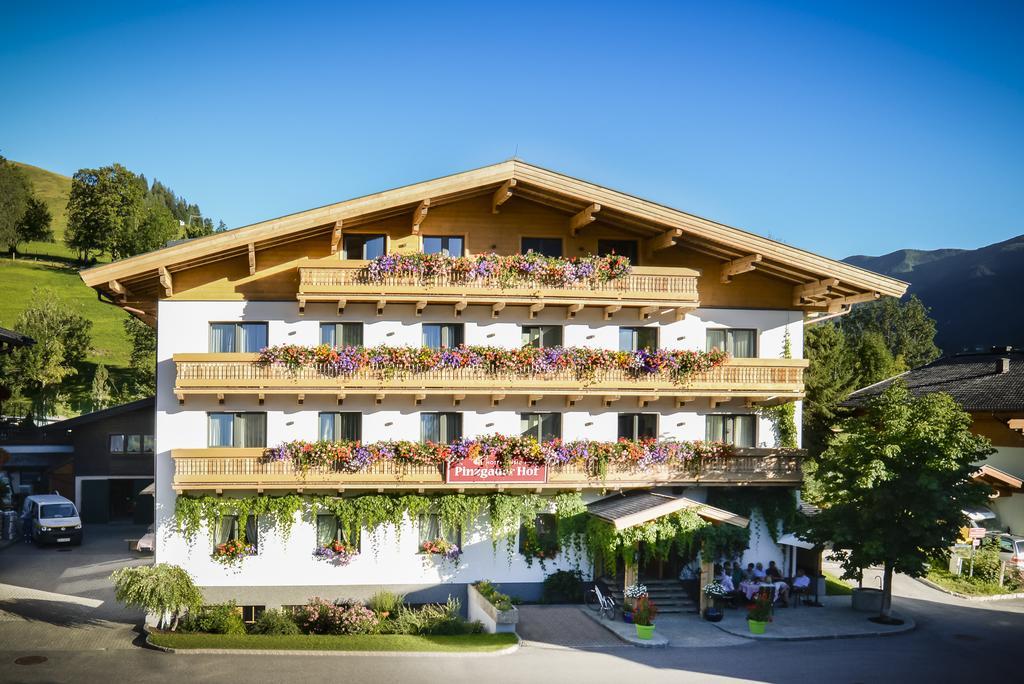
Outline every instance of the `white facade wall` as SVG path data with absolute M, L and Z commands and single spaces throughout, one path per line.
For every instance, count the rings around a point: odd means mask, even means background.
M 330 305 L 309 305 L 302 316 L 295 302 L 160 300 L 159 305 L 156 425 L 156 512 L 158 561 L 183 565 L 202 586 L 365 584 L 435 584 L 445 582 L 469 582 L 484 578 L 500 582 L 538 582 L 552 570 L 565 566 L 549 562 L 545 571 L 535 562 L 531 568 L 515 553 L 510 564 L 503 546 L 494 554 L 485 521 L 464 533 L 464 551 L 458 570 L 415 554 L 419 536 L 409 520 L 396 544 L 393 530 L 379 531 L 376 545 L 364 530 L 361 557 L 342 569 L 313 559 L 315 524 L 297 522 L 288 541 L 280 538 L 275 528 L 262 529 L 259 556 L 243 560 L 242 572 L 219 565 L 210 558 L 212 543 L 204 530 L 191 546 L 174 531 L 171 449 L 207 447 L 207 411 L 254 410 L 267 412 L 267 446 L 294 439 L 316 440 L 319 411 L 358 411 L 363 413 L 363 440 L 420 439 L 420 411 L 461 411 L 464 433 L 467 437 L 493 433 L 518 434 L 520 411 L 561 411 L 564 439 L 616 440 L 618 414 L 638 412 L 624 401 L 608 410 L 596 398 L 584 400 L 568 411 L 561 397 L 544 398 L 531 410 L 524 400 L 510 399 L 493 409 L 486 398 L 468 398 L 455 409 L 448 397 L 429 397 L 418 407 L 407 397 L 392 397 L 377 407 L 370 397 L 350 396 L 341 408 L 329 397 L 307 396 L 303 406 L 292 397 L 268 396 L 263 407 L 254 398 L 229 396 L 222 406 L 214 398 L 192 397 L 181 407 L 174 395 L 174 353 L 207 352 L 210 322 L 268 321 L 268 344 L 318 345 L 320 322 L 363 322 L 365 345 L 420 346 L 423 322 L 463 322 L 466 344 L 521 347 L 521 325 L 562 324 L 564 345 L 617 349 L 619 325 L 658 327 L 660 348 L 704 350 L 708 327 L 757 328 L 760 358 L 781 358 L 784 335 L 789 332 L 793 358 L 803 357 L 802 312 L 705 308 L 690 313 L 680 322 L 668 317 L 643 322 L 621 314 L 607 323 L 596 310 L 585 309 L 574 319 L 566 322 L 563 308 L 545 309 L 530 321 L 521 307 L 508 307 L 499 319 L 492 319 L 488 307 L 470 307 L 455 319 L 450 307 L 430 306 L 417 318 L 412 305 L 390 305 L 379 319 L 371 305 L 350 305 L 341 317 Z M 679 410 L 668 400 L 651 403 L 643 412 L 659 413 L 659 438 L 685 440 L 705 439 L 705 410 L 693 404 Z M 763 562 L 783 558 L 769 538 L 770 547 L 760 544 L 750 550 Z M 758 446 L 775 446 L 770 422 L 758 419 Z M 718 406 L 715 413 L 751 413 L 741 405 Z M 599 491 L 587 493 L 589 499 L 599 498 Z M 755 532 L 751 540 L 766 537 Z

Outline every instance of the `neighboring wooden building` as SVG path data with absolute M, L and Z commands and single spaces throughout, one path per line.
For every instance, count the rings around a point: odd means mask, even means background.
M 295 516 L 292 527 L 249 519 L 252 529 L 226 514 L 215 530 L 203 526 L 189 543 L 172 517 L 183 496 L 212 496 L 220 507 L 232 497 L 289 494 L 346 497 L 391 493 L 433 497 L 460 492 L 541 495 L 552 506 L 555 494 L 580 492 L 587 505 L 624 491 L 632 514 L 621 519 L 622 505 L 602 504 L 614 525 L 627 527 L 691 506 L 711 522 L 755 527 L 748 560 L 785 560 L 761 522 L 707 507 L 710 489 L 751 486 L 796 489 L 801 483 L 800 451 L 780 448 L 760 406 L 799 401 L 804 394 L 803 324 L 808 318 L 843 311 L 854 303 L 904 294 L 905 283 L 620 192 L 513 160 L 208 236 L 81 272 L 86 285 L 157 329 L 156 466 L 157 560 L 186 567 L 209 598 L 263 606 L 298 604 L 312 595 L 366 597 L 382 584 L 421 600 L 441 600 L 473 581 L 490 578 L 518 596 L 537 597 L 545 574 L 570 562 L 560 553 L 544 568 L 519 554 L 495 554 L 486 512 L 454 530 L 440 529 L 436 510 L 396 522 L 401 532 L 344 528 Z M 726 442 L 721 454 L 702 454 L 683 463 L 615 464 L 599 474 L 575 463 L 547 461 L 536 479 L 455 479 L 451 465 L 383 459 L 346 468 L 335 462 L 306 467 L 265 452 L 290 440 L 381 442 L 399 440 L 452 444 L 494 433 L 554 440 L 603 442 Z M 341 371 L 323 364 L 296 368 L 257 362 L 259 350 L 275 345 L 415 347 L 429 354 L 461 344 L 512 350 L 525 346 L 585 348 L 639 354 L 655 349 L 703 359 L 714 347 L 731 353 L 724 363 L 679 379 L 667 373 L 598 368 L 591 373 L 523 369 L 492 374 L 481 365 L 397 373 Z M 464 278 L 410 272 L 374 279 L 370 260 L 416 253 L 456 256 L 515 255 L 531 251 L 557 258 L 612 254 L 628 256 L 633 269 L 619 278 L 542 279 L 520 273 L 506 282 L 480 270 Z M 317 559 L 322 532 L 373 550 L 338 568 Z M 442 534 L 458 539 L 464 553 L 451 573 L 418 547 Z M 257 547 L 238 569 L 227 569 L 213 557 L 219 543 L 243 535 Z M 651 566 L 638 571 L 673 580 L 679 568 Z
M 1007 347 L 993 347 L 987 352 L 967 352 L 944 357 L 924 366 L 852 393 L 845 404 L 855 406 L 882 392 L 894 381 L 901 379 L 915 396 L 939 392 L 949 393 L 972 418 L 972 431 L 990 439 L 997 451 L 981 464 L 976 478 L 992 486 L 995 492 L 990 508 L 997 516 L 984 521 L 981 517 L 985 512 L 973 512 L 976 521 L 1024 536 L 1024 493 L 1021 488 L 1024 477 L 1024 350 Z
M 9 453 L 8 461 L 0 466 L 0 470 L 7 470 L 18 497 L 55 491 L 75 501 L 85 523 L 128 522 L 147 524 L 153 521 L 153 498 L 139 493 L 153 481 L 154 398 L 144 399 L 39 427 L 12 428 L 0 435 L 0 450 Z

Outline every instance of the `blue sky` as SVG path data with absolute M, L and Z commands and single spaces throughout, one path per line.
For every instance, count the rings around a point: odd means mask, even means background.
M 540 3 L 507 3 L 160 3 L 4 3 L 0 10 L 0 154 L 67 174 L 116 161 L 165 183 L 232 227 L 518 156 L 530 162 L 645 197 L 834 257 L 904 248 L 976 247 L 1024 233 L 1024 52 L 1024 3 L 1010 1 L 893 3 L 856 2 Z

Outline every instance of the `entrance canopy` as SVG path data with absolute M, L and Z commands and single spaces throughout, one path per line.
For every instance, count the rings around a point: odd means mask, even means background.
M 746 528 L 749 524 L 749 519 L 715 507 L 683 497 L 677 497 L 651 492 L 644 491 L 626 493 L 605 498 L 588 505 L 588 513 L 612 524 L 616 530 L 626 529 L 686 509 L 691 509 L 702 517 L 714 523 L 724 523 Z

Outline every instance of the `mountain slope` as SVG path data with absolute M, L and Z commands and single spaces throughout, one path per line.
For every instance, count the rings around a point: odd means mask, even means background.
M 857 255 L 843 260 L 848 263 L 911 282 L 908 294 L 916 294 L 929 308 L 938 325 L 937 344 L 945 353 L 995 345 L 1024 346 L 1024 324 L 1018 292 L 1024 272 L 1024 234 L 1005 241 L 974 250 L 947 249 L 927 251 L 903 250 L 876 257 Z

